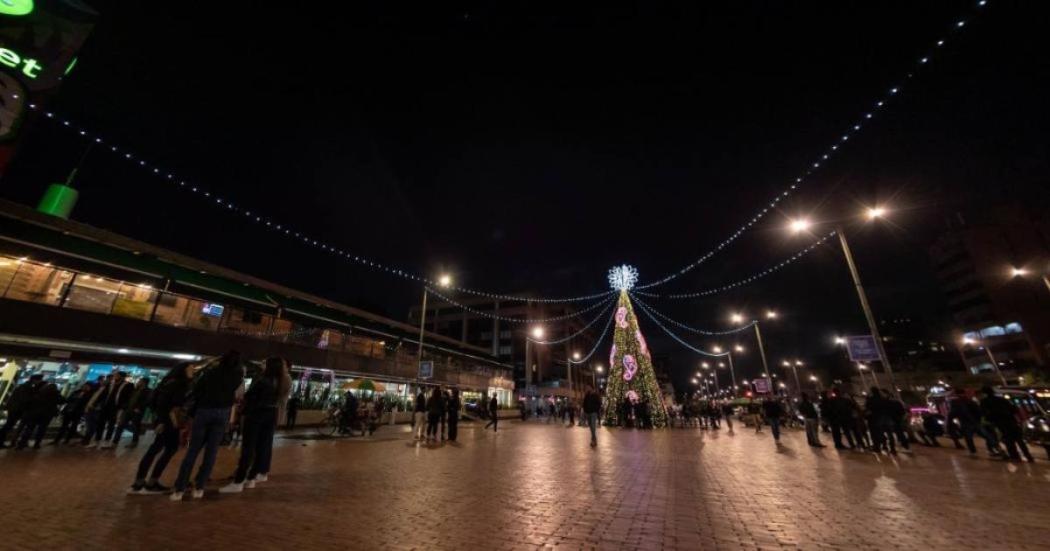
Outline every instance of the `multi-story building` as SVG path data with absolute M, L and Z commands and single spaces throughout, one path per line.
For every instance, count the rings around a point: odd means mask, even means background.
M 582 315 L 547 323 L 531 323 L 510 320 L 536 320 L 570 316 L 580 310 L 570 304 L 555 304 L 518 300 L 495 300 L 479 298 L 452 299 L 464 308 L 431 294 L 428 300 L 424 324 L 427 331 L 460 341 L 465 344 L 486 349 L 501 362 L 513 365 L 515 384 L 520 397 L 581 397 L 586 386 L 596 383 L 604 355 L 597 352 L 584 363 L 569 365 L 568 359 L 581 358 L 593 349 L 602 320 L 577 336 L 562 343 L 543 344 L 535 341 L 558 341 L 583 330 L 587 324 L 604 310 L 598 307 Z M 413 307 L 409 313 L 409 323 L 418 327 L 420 323 L 420 307 Z M 542 336 L 535 337 L 536 330 L 542 331 Z
M 1001 369 L 1015 375 L 1034 366 L 1050 366 L 1050 288 L 1043 282 L 1050 265 L 1050 223 L 1044 213 L 1037 214 L 1020 205 L 990 209 L 975 216 L 971 222 L 958 215 L 931 247 L 930 253 L 948 305 L 958 330 L 955 340 L 963 360 L 972 373 L 994 371 L 989 351 Z
M 0 199 L 0 400 L 5 390 L 37 372 L 67 391 L 84 382 L 118 369 L 136 378 L 158 379 L 174 365 L 237 350 L 249 361 L 280 355 L 293 365 L 295 391 L 301 395 L 306 409 L 320 408 L 347 391 L 357 379 L 370 379 L 385 399 L 401 408 L 423 385 L 436 384 L 459 387 L 467 400 L 481 400 L 494 394 L 505 407 L 513 405 L 512 367 L 495 358 L 489 349 L 433 333 L 425 334 L 423 358 L 434 363 L 429 379 L 418 379 L 419 328 L 411 325 L 266 281 L 100 229 L 40 213 Z

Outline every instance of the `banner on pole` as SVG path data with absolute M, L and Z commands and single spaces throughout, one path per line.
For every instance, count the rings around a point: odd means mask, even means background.
M 862 335 L 858 336 L 850 336 L 846 337 L 847 348 L 851 362 L 865 362 L 878 361 L 881 359 L 875 339 L 870 335 Z

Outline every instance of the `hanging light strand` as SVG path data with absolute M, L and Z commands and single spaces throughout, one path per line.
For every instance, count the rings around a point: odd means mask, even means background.
M 248 220 L 293 240 L 336 256 L 351 263 L 433 287 L 439 284 L 435 280 L 346 251 L 330 243 L 320 240 L 255 210 L 244 207 L 225 197 L 215 194 L 199 185 L 180 178 L 175 173 L 153 164 L 98 134 L 77 125 L 51 111 L 42 111 L 46 118 L 90 141 L 103 146 L 111 153 L 169 183 L 174 187 L 204 200 L 213 206 L 242 216 Z M 455 286 L 453 290 L 463 293 L 495 300 L 516 301 L 529 301 L 539 303 L 556 303 L 579 302 L 598 299 L 614 294 L 613 290 L 572 297 L 522 297 Z M 40 108 L 33 102 L 28 107 L 34 111 Z
M 609 315 L 607 323 L 601 334 L 590 351 L 583 357 L 579 360 L 568 359 L 569 364 L 582 364 L 588 361 L 595 353 L 599 348 L 607 335 L 608 335 L 610 327 L 612 326 L 612 322 L 615 317 L 615 312 Z
M 456 301 L 438 291 L 432 287 L 428 287 L 428 292 L 438 297 L 449 304 L 474 314 L 493 319 L 514 323 L 544 323 L 561 321 L 581 316 L 601 306 L 611 303 L 615 297 L 610 298 L 604 301 L 600 301 L 590 305 L 573 313 L 547 318 L 538 318 L 528 319 L 516 318 L 494 314 L 473 308 Z
M 678 327 L 696 334 L 708 336 L 717 336 L 728 335 L 742 332 L 749 329 L 758 322 L 756 319 L 747 324 L 730 330 L 714 331 L 710 331 L 692 327 L 683 323 L 679 322 L 660 312 L 640 299 L 637 295 L 632 295 L 632 298 L 640 305 L 645 307 L 649 312 Z
M 831 231 L 817 241 L 777 264 L 769 267 L 750 276 L 722 286 L 695 292 L 668 294 L 664 295 L 643 291 L 634 291 L 634 295 L 640 295 L 652 298 L 677 299 L 687 299 L 705 297 L 741 287 L 756 281 L 774 273 L 802 258 L 825 243 L 829 239 L 836 235 L 836 231 Z
M 947 39 L 942 37 L 923 55 L 917 58 L 914 65 L 905 75 L 901 82 L 888 88 L 884 94 L 866 111 L 825 149 L 785 188 L 772 198 L 771 202 L 755 213 L 752 218 L 716 246 L 691 263 L 665 277 L 636 287 L 636 289 L 646 289 L 665 284 L 693 270 L 727 247 L 755 225 L 806 182 L 833 157 L 842 150 L 849 140 L 858 134 L 885 106 L 889 101 L 897 96 L 903 88 L 903 83 L 913 79 L 918 70 L 926 67 L 939 51 L 945 46 Z M 951 25 L 950 31 L 957 34 L 966 28 L 968 21 L 963 18 Z M 975 3 L 975 12 L 979 13 L 987 4 L 987 0 L 980 0 Z
M 593 319 L 578 331 L 568 336 L 559 339 L 551 340 L 542 340 L 534 339 L 530 337 L 525 337 L 530 341 L 537 344 L 545 345 L 558 344 L 567 342 L 579 336 L 588 330 L 604 316 L 612 307 L 614 300 L 610 299 L 602 303 L 607 306 Z
M 654 323 L 675 340 L 688 349 L 700 355 L 707 357 L 720 357 L 728 355 L 728 352 L 718 353 L 710 352 L 693 346 L 681 338 L 667 327 L 640 301 L 632 293 L 630 297 L 638 304 L 640 308 Z

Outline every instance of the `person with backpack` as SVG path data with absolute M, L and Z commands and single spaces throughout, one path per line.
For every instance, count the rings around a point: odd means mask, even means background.
M 132 495 L 168 493 L 171 489 L 159 484 L 160 478 L 179 446 L 180 429 L 184 413 L 183 409 L 194 373 L 194 365 L 190 363 L 181 363 L 166 374 L 152 394 L 149 406 L 155 415 L 154 439 L 140 460 L 133 483 L 127 492 Z
M 181 464 L 171 497 L 171 501 L 181 501 L 187 488 L 192 470 L 201 451 L 204 451 L 204 457 L 198 470 L 191 495 L 195 499 L 202 498 L 216 459 L 217 453 L 230 418 L 231 409 L 239 394 L 243 392 L 244 374 L 240 353 L 231 351 L 213 361 L 203 369 L 194 384 L 190 394 L 191 405 L 188 409 L 192 420 L 189 446 Z

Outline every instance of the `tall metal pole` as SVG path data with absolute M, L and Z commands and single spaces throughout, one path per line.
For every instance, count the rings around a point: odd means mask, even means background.
M 860 362 L 857 362 L 857 365 L 858 371 L 860 375 L 862 386 L 862 393 L 867 386 L 867 382 L 864 376 L 864 371 Z
M 731 374 L 731 378 L 733 386 L 733 396 L 735 397 L 737 394 L 737 383 L 735 377 L 735 370 L 732 358 L 731 352 L 727 352 L 728 361 L 730 369 Z
M 768 365 L 761 334 L 757 319 L 754 323 L 755 332 L 764 370 L 765 370 L 765 376 L 771 394 L 775 393 L 773 386 L 771 375 Z
M 874 340 L 882 364 L 890 379 L 891 393 L 895 396 L 899 397 L 892 369 L 873 315 L 848 243 L 843 229 L 840 225 L 836 230 L 854 282 L 862 308 L 868 324 L 871 335 Z
M 422 302 L 419 343 L 417 355 L 417 380 L 418 376 L 419 365 L 421 364 L 423 356 L 423 347 L 425 331 L 425 324 L 427 308 L 428 287 L 424 286 L 424 290 Z
M 801 396 L 802 389 L 798 375 L 797 370 L 797 365 L 792 362 L 792 369 L 794 378 L 796 385 L 796 392 Z

